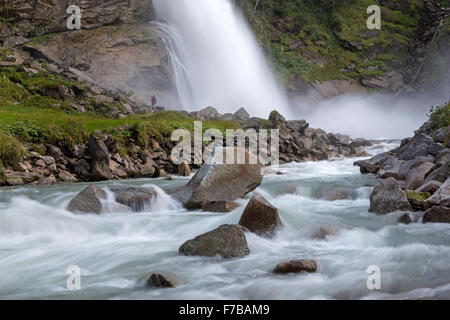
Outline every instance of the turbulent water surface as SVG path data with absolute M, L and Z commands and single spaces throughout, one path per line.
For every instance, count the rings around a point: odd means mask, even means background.
M 217 214 L 201 212 L 188 212 L 161 191 L 161 200 L 151 208 L 152 212 L 133 214 L 74 215 L 64 210 L 68 203 L 85 185 L 56 186 L 43 188 L 31 187 L 0 190 L 0 299 L 345 299 L 399 299 L 429 296 L 450 299 L 450 224 L 421 224 L 399 225 L 395 222 L 401 213 L 379 216 L 368 213 L 370 191 L 377 182 L 373 176 L 359 174 L 358 168 L 352 166 L 354 159 L 343 158 L 332 161 L 283 165 L 281 170 L 285 175 L 268 175 L 257 190 L 279 209 L 284 226 L 273 239 L 266 239 L 246 232 L 251 254 L 245 258 L 228 260 L 203 257 L 184 257 L 176 252 L 184 241 L 226 223 L 237 223 L 248 199 L 241 200 L 241 207 L 228 214 Z M 180 277 L 182 284 L 174 289 L 143 290 L 136 287 L 137 280 L 155 269 L 171 272 Z M 275 275 L 270 272 L 276 264 L 287 259 L 316 259 L 319 265 L 319 272 L 314 274 Z M 102 185 L 147 185 L 156 183 L 162 188 L 186 183 L 189 178 L 178 178 L 174 181 L 156 180 L 143 180 L 107 183 Z M 75 264 L 82 269 L 81 289 L 73 291 L 66 289 L 67 267 Z M 371 291 L 367 289 L 367 267 L 377 264 L 381 269 L 381 290 Z M 311 238 L 317 227 L 326 223 L 338 229 L 338 233 L 321 240 Z M 329 201 L 325 199 L 328 192 L 336 188 L 348 191 L 348 200 Z M 384 145 L 379 151 L 392 146 Z

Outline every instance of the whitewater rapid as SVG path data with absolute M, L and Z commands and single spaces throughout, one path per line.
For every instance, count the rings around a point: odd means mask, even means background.
M 190 111 L 199 110 L 208 106 L 214 107 L 222 113 L 233 112 L 244 106 L 251 115 L 266 118 L 272 110 L 277 110 L 287 117 L 291 116 L 290 106 L 284 89 L 279 85 L 264 55 L 244 17 L 232 0 L 154 0 L 153 5 L 157 18 L 155 24 L 159 26 L 169 54 L 171 68 L 179 98 L 184 108 Z
M 251 233 L 246 233 L 251 254 L 245 258 L 226 260 L 219 257 L 188 257 L 177 254 L 178 247 L 185 241 L 225 223 L 237 223 L 251 195 L 240 201 L 241 206 L 231 213 L 221 214 L 198 211 L 188 212 L 159 189 L 163 200 L 150 212 L 135 214 L 73 215 L 65 210 L 69 200 L 84 188 L 85 184 L 45 187 L 26 187 L 0 190 L 0 299 L 402 299 L 431 296 L 443 299 L 450 299 L 450 224 L 422 224 L 398 225 L 396 221 L 401 212 L 382 216 L 368 213 L 370 191 L 378 182 L 372 175 L 360 175 L 358 168 L 351 165 L 356 159 L 341 158 L 331 161 L 286 164 L 280 167 L 283 175 L 267 175 L 257 190 L 278 209 L 284 226 L 273 239 L 266 239 Z M 142 276 L 157 270 L 171 272 L 179 277 L 182 283 L 178 288 L 147 290 L 136 288 L 136 283 Z M 292 259 L 315 259 L 318 263 L 320 272 L 313 274 L 275 275 L 270 272 L 276 264 Z M 149 179 L 97 184 L 102 187 L 125 185 L 141 186 L 157 184 L 161 188 L 180 186 L 190 178 L 178 177 L 173 181 Z M 80 266 L 82 273 L 80 290 L 67 290 L 67 268 L 72 265 Z M 369 265 L 378 265 L 381 269 L 381 290 L 371 291 L 366 287 Z M 324 239 L 315 239 L 311 236 L 319 225 L 327 224 L 338 230 L 337 234 L 328 236 Z M 349 192 L 346 200 L 329 201 L 325 199 L 327 192 L 336 188 Z M 375 152 L 391 149 L 395 145 L 384 145 Z

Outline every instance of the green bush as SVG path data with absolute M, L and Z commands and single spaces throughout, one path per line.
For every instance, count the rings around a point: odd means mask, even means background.
M 7 167 L 16 168 L 18 164 L 23 158 L 25 150 L 22 144 L 16 139 L 6 134 L 0 133 L 0 167 L 5 166 Z
M 450 102 L 448 103 L 443 105 L 431 107 L 429 115 L 431 121 L 432 121 L 434 130 L 435 129 L 437 129 L 449 126 L 450 124 Z

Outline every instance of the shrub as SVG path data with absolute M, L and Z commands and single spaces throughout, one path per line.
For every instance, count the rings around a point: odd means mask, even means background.
M 24 154 L 25 150 L 23 146 L 19 141 L 12 137 L 6 134 L 0 133 L 0 167 L 3 166 L 14 168 L 16 168 L 18 163 L 23 159 Z
M 431 121 L 432 121 L 433 127 L 435 129 L 446 127 L 450 125 L 450 102 L 448 103 L 443 105 L 437 106 L 432 106 L 430 110 L 429 116 Z

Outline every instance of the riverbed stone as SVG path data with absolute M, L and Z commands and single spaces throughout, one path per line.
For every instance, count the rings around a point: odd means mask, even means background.
M 148 288 L 174 288 L 178 286 L 179 285 L 179 281 L 177 278 L 177 276 L 168 272 L 158 271 L 151 273 L 148 277 L 148 278 L 145 283 L 145 287 Z
M 140 212 L 149 211 L 151 203 L 155 200 L 158 195 L 157 191 L 153 188 L 146 188 L 130 187 L 118 192 L 116 200 L 117 202 L 129 207 L 135 212 Z
M 242 227 L 238 225 L 231 225 L 223 225 L 211 231 L 198 236 L 196 238 L 186 241 L 179 249 L 179 253 L 189 256 L 203 256 L 212 257 L 219 255 L 223 258 L 227 259 L 232 258 L 241 258 L 251 253 L 250 252 L 245 235 Z
M 68 211 L 75 213 L 90 213 L 99 214 L 103 212 L 101 200 L 107 200 L 107 195 L 105 191 L 93 185 L 86 188 L 79 193 L 76 197 L 72 199 L 67 208 Z
M 375 187 L 370 197 L 370 205 L 369 212 L 372 212 L 380 214 L 385 214 L 396 211 L 411 211 L 412 208 L 408 200 L 404 191 L 400 189 L 395 179 L 391 177 L 382 181 L 380 184 Z
M 260 235 L 273 236 L 278 228 L 281 226 L 281 221 L 278 213 L 278 209 L 272 205 L 263 197 L 259 193 L 255 193 L 250 200 L 243 213 L 238 224 L 246 228 L 250 231 Z
M 294 260 L 278 264 L 273 271 L 275 273 L 279 274 L 298 273 L 303 272 L 312 273 L 316 272 L 318 268 L 317 266 L 317 262 L 313 260 L 305 260 L 301 259 L 303 260 Z

